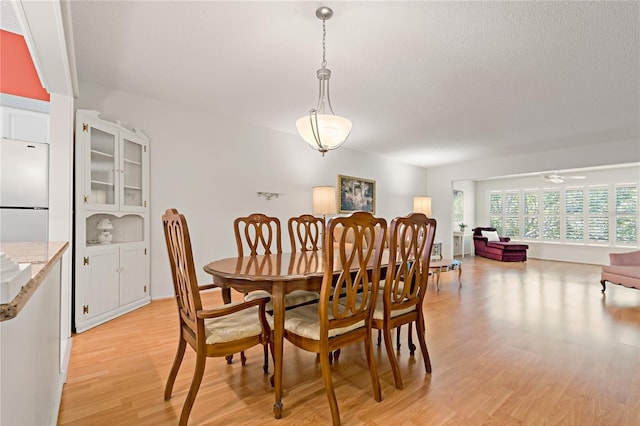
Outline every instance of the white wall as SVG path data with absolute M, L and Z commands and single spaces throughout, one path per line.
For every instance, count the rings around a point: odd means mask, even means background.
M 209 278 L 201 269 L 210 260 L 234 256 L 236 251 L 232 223 L 236 217 L 258 212 L 279 217 L 286 229 L 286 220 L 292 216 L 311 212 L 311 187 L 321 185 L 336 186 L 338 173 L 376 180 L 376 215 L 389 219 L 411 212 L 413 196 L 426 193 L 426 169 L 405 165 L 348 149 L 348 145 L 322 156 L 310 148 L 296 135 L 282 133 L 211 115 L 207 112 L 110 89 L 85 81 L 80 81 L 80 96 L 76 103 L 77 109 L 93 109 L 102 113 L 101 117 L 108 120 L 121 120 L 126 127 L 137 127 L 150 137 L 151 207 L 151 298 L 160 298 L 172 295 L 173 291 L 161 223 L 161 216 L 167 208 L 174 207 L 186 215 L 190 228 L 195 260 L 201 283 L 208 282 Z M 285 194 L 269 201 L 256 195 L 258 191 L 275 192 Z M 289 245 L 287 233 L 283 230 L 283 249 L 288 251 Z M 293 116 L 291 126 L 295 129 Z
M 572 148 L 560 148 L 555 151 L 537 154 L 502 157 L 497 153 L 495 158 L 490 160 L 474 161 L 427 169 L 427 192 L 432 198 L 432 209 L 434 217 L 438 220 L 437 240 L 443 242 L 443 255 L 447 257 L 452 256 L 452 234 L 453 230 L 448 219 L 451 215 L 452 199 L 452 182 L 463 180 L 474 180 L 552 170 L 559 170 L 640 162 L 640 141 L 636 139 L 620 141 L 606 141 L 586 147 Z M 472 221 L 471 226 L 481 225 Z
M 69 360 L 71 348 L 72 276 L 73 240 L 73 217 L 72 213 L 73 187 L 73 98 L 67 95 L 51 94 L 50 103 L 50 125 L 49 129 L 50 151 L 50 172 L 49 241 L 68 241 L 70 245 L 61 259 L 60 326 L 60 337 L 61 341 L 60 350 L 61 367 L 65 376 Z

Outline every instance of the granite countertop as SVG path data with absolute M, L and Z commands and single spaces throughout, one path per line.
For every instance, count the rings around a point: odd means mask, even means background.
M 0 321 L 4 321 L 9 320 L 17 316 L 20 311 L 26 304 L 32 295 L 42 282 L 56 262 L 61 258 L 64 252 L 68 247 L 70 243 L 63 241 L 55 241 L 57 242 L 39 243 L 4 243 L 0 244 L 0 252 L 6 253 L 10 258 L 19 263 L 31 263 L 32 278 L 20 291 L 11 302 L 4 304 L 0 304 Z

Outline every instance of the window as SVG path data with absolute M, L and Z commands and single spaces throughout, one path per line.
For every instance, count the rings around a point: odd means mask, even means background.
M 583 189 L 569 189 L 565 191 L 565 220 L 564 236 L 567 241 L 580 241 L 584 240 L 584 193 Z
M 542 208 L 543 224 L 543 239 L 548 240 L 560 240 L 560 192 L 557 190 L 547 190 L 542 193 L 543 210 Z
M 539 239 L 540 235 L 539 224 L 539 191 L 524 191 L 524 215 L 523 219 L 524 223 L 524 237 L 528 239 Z
M 497 229 L 499 234 L 516 239 L 583 244 L 592 244 L 618 246 L 637 246 L 640 236 L 640 221 L 637 183 L 578 186 L 554 188 L 493 191 L 489 192 L 489 224 Z
M 520 219 L 519 214 L 520 208 L 519 201 L 520 195 L 518 191 L 510 191 L 505 193 L 504 198 L 504 217 L 503 221 L 504 225 L 504 235 L 513 238 L 518 238 L 520 235 L 520 225 L 519 227 Z
M 638 240 L 638 208 L 637 187 L 633 185 L 615 187 L 615 227 L 616 243 L 636 243 Z
M 592 242 L 609 242 L 609 219 L 608 196 L 608 187 L 601 187 L 599 188 L 590 188 L 588 191 L 588 240 Z
M 491 193 L 489 203 L 489 211 L 490 215 L 489 219 L 490 223 L 490 226 L 496 228 L 499 235 L 502 235 L 502 224 L 503 202 L 502 193 Z

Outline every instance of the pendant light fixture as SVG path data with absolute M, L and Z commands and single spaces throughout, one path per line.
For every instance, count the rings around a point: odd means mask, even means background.
M 330 19 L 333 15 L 333 11 L 328 7 L 319 7 L 316 11 L 316 17 L 322 20 L 323 32 L 323 37 L 322 44 L 323 52 L 321 68 L 317 70 L 317 77 L 319 81 L 319 97 L 317 107 L 310 110 L 309 114 L 299 118 L 296 122 L 297 129 L 302 138 L 313 148 L 321 152 L 323 156 L 327 151 L 339 148 L 346 140 L 350 133 L 352 125 L 351 121 L 343 117 L 334 114 L 331 104 L 329 92 L 329 80 L 331 76 L 331 72 L 326 66 L 326 49 L 325 45 L 326 33 L 326 20 Z

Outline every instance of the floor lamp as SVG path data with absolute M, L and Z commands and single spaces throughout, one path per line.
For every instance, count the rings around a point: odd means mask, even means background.
M 425 196 L 421 196 L 419 197 L 414 197 L 413 202 L 413 212 L 418 213 L 424 213 L 427 217 L 431 217 L 432 213 L 431 208 L 431 197 Z M 442 257 L 442 250 L 441 243 L 434 243 L 432 251 L 432 257 L 437 256 L 441 261 Z M 422 234 L 419 238 L 423 238 Z
M 414 197 L 413 202 L 413 212 L 425 214 L 427 217 L 431 217 L 432 213 L 431 208 L 431 197 L 425 196 L 421 196 L 419 197 Z

